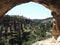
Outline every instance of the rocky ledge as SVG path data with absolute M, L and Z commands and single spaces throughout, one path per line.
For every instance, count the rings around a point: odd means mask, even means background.
M 54 38 L 54 37 L 46 39 L 47 40 L 38 41 L 32 44 L 33 45 L 60 45 L 60 35 L 57 39 L 56 41 Z

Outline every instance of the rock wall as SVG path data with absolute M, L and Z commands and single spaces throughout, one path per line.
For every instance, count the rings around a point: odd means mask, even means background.
M 5 13 L 13 7 L 19 4 L 26 3 L 31 1 L 39 3 L 43 5 L 53 11 L 57 13 L 58 15 L 60 12 L 60 7 L 59 3 L 60 5 L 60 0 L 0 0 L 0 16 L 4 15 Z

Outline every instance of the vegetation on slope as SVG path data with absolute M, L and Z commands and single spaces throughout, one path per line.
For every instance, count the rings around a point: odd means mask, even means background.
M 17 44 L 17 45 L 31 45 L 34 42 L 39 40 L 42 40 L 51 37 L 51 29 L 52 29 L 52 18 L 42 19 L 41 21 L 40 19 L 28 19 L 29 18 L 23 17 L 23 16 L 8 16 L 8 15 L 6 15 L 1 19 L 1 21 L 0 21 L 0 45 L 4 44 L 3 45 L 7 45 L 8 44 L 8 45 L 16 45 Z M 1 42 L 3 42 L 1 43 Z M 3 40 L 3 41 L 2 41 Z

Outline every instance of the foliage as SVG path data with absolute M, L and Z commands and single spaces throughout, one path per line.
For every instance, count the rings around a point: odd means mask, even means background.
M 1 45 L 2 40 L 6 40 L 7 41 L 3 41 L 4 45 L 8 44 L 11 45 L 16 45 L 14 44 L 21 45 L 32 45 L 32 43 L 36 41 L 45 39 L 51 37 L 52 21 L 52 18 L 45 19 L 41 20 L 36 19 L 36 20 L 26 18 L 22 16 L 11 16 L 5 15 L 2 19 L 2 21 L 0 23 L 0 41 L 1 39 L 0 43 Z

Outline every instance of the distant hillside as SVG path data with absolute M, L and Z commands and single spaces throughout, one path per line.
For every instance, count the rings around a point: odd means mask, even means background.
M 39 22 L 45 22 L 52 21 L 53 18 L 51 17 L 44 19 L 32 19 L 32 21 Z
M 52 19 L 54 18 L 50 17 L 49 18 L 43 19 L 42 22 L 43 23 L 50 21 L 52 22 Z
M 51 17 L 44 19 L 30 19 L 26 17 L 17 15 L 10 16 L 8 15 L 4 15 L 4 17 L 13 17 L 14 19 L 14 17 L 23 19 L 27 19 L 32 21 L 44 23 L 45 22 L 52 21 L 53 18 Z

